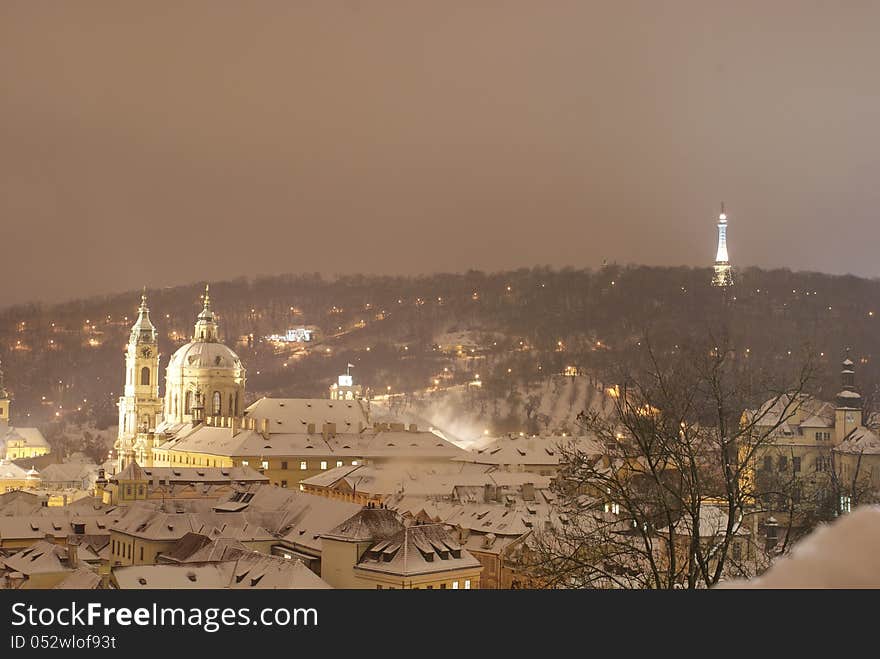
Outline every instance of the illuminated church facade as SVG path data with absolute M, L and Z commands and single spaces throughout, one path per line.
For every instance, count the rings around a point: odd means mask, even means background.
M 156 331 L 150 321 L 146 298 L 142 298 L 138 319 L 132 328 L 126 351 L 126 387 L 119 401 L 119 426 L 114 467 L 117 475 L 135 462 L 150 479 L 152 468 L 191 469 L 207 479 L 207 468 L 218 470 L 225 477 L 232 468 L 255 468 L 276 487 L 296 487 L 305 480 L 330 469 L 405 459 L 412 464 L 432 464 L 466 456 L 464 451 L 431 431 L 420 431 L 414 424 L 370 422 L 369 406 L 348 370 L 331 389 L 329 398 L 315 399 L 272 398 L 264 397 L 245 407 L 246 371 L 238 355 L 220 341 L 217 320 L 207 288 L 202 309 L 196 319 L 192 340 L 176 349 L 166 368 L 164 396 L 159 394 L 158 378 L 160 359 Z M 159 477 L 155 487 L 172 487 Z
M 219 340 L 218 323 L 211 305 L 210 292 L 206 286 L 202 310 L 196 319 L 192 340 L 176 350 L 169 360 L 166 372 L 164 397 L 160 397 L 158 382 L 160 354 L 158 348 L 158 333 L 150 320 L 146 297 L 142 296 L 138 317 L 131 331 L 125 354 L 126 376 L 124 393 L 119 400 L 119 429 L 115 445 L 117 470 L 121 470 L 134 460 L 143 465 L 152 465 L 154 448 L 210 416 L 238 417 L 242 415 L 245 395 L 246 371 L 238 355 Z

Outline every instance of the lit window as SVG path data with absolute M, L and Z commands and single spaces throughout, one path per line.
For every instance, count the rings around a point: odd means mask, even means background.
M 267 460 L 263 460 L 261 463 L 263 469 L 267 469 L 269 468 L 269 464 Z
M 245 467 L 249 466 L 249 461 L 245 460 L 242 460 L 242 466 Z
M 337 461 L 336 466 L 339 467 L 343 466 L 343 461 Z
M 354 460 L 351 462 L 352 466 L 358 466 L 358 464 L 359 464 L 357 460 Z
M 327 462 L 325 461 L 321 461 L 320 466 L 320 467 L 322 470 L 326 470 L 327 468 Z
M 299 468 L 303 471 L 304 471 L 309 468 L 309 463 L 304 460 L 303 461 L 299 463 Z
M 458 581 L 454 581 L 453 583 L 452 581 L 452 589 L 459 589 L 459 583 Z

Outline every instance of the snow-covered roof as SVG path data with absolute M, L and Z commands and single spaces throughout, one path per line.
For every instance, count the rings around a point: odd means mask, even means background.
M 84 567 L 79 567 L 72 572 L 60 582 L 54 586 L 54 589 L 91 590 L 97 589 L 101 582 L 101 577 L 93 571 Z
M 139 590 L 154 589 L 326 589 L 331 587 L 297 559 L 290 560 L 254 552 L 242 553 L 234 560 L 199 565 L 187 564 L 147 565 L 118 567 L 113 570 L 114 579 L 121 589 Z
M 5 434 L 0 433 L 0 443 L 13 444 L 21 446 L 50 448 L 47 442 L 39 429 L 34 427 L 14 427 L 10 426 L 6 430 Z
M 242 370 L 242 364 L 238 355 L 224 344 L 216 341 L 193 341 L 178 348 L 169 360 L 168 371 L 187 369 L 234 370 Z
M 379 508 L 362 508 L 359 512 L 323 535 L 326 538 L 351 542 L 360 542 L 372 540 L 379 538 L 387 538 L 397 533 L 403 526 L 398 514 L 391 510 Z
M 834 451 L 842 453 L 867 454 L 880 454 L 880 437 L 876 432 L 864 427 L 858 427 L 849 433 L 839 445 L 834 448 Z
M 68 570 L 67 562 L 68 558 L 68 548 L 44 540 L 40 540 L 28 547 L 2 560 L 8 569 L 19 572 L 26 575 L 61 572 Z
M 234 457 L 262 456 L 269 457 L 312 457 L 331 456 L 385 459 L 397 458 L 448 459 L 463 455 L 464 451 L 448 441 L 431 432 L 421 431 L 376 431 L 371 428 L 359 433 L 356 428 L 349 433 L 337 426 L 337 434 L 324 436 L 319 425 L 314 433 L 302 432 L 272 432 L 276 423 L 274 419 L 270 424 L 270 432 L 268 438 L 255 430 L 241 430 L 236 433 L 230 428 L 205 425 L 198 427 L 181 439 L 172 439 L 162 444 L 161 449 Z
M 221 537 L 234 538 L 242 542 L 270 541 L 276 537 L 259 523 L 267 521 L 248 514 L 222 513 L 189 513 L 165 512 L 150 506 L 139 505 L 130 507 L 113 527 L 112 531 L 150 540 L 178 540 L 189 532 L 207 535 L 212 538 Z
M 359 504 L 338 500 L 285 488 L 267 485 L 260 485 L 229 495 L 225 502 L 220 502 L 215 505 L 215 510 L 220 510 L 229 503 L 243 505 L 242 510 L 280 515 L 276 525 L 281 544 L 315 553 L 320 551 L 321 545 L 320 535 L 327 532 L 358 513 L 362 508 Z
M 12 462 L 0 460 L 0 481 L 5 480 L 26 480 L 28 477 L 28 471 Z
M 356 566 L 356 571 L 376 572 L 398 576 L 409 576 L 464 569 L 480 569 L 481 562 L 461 546 L 441 524 L 416 524 L 403 529 L 393 536 L 380 540 L 366 550 Z
M 51 464 L 45 467 L 40 471 L 41 479 L 45 484 L 79 481 L 93 480 L 96 475 L 99 468 L 96 464 L 80 463 L 63 463 L 59 464 Z
M 576 450 L 589 455 L 600 455 L 603 451 L 601 446 L 594 438 L 582 437 L 561 437 L 557 436 L 545 437 L 540 436 L 532 437 L 511 436 L 499 438 L 482 448 L 471 452 L 460 459 L 484 464 L 503 465 L 527 465 L 558 466 L 563 448 L 570 451 Z
M 270 420 L 269 432 L 273 434 L 278 433 L 307 433 L 309 424 L 315 424 L 317 432 L 321 432 L 324 423 L 335 423 L 337 432 L 358 432 L 369 425 L 369 420 L 367 410 L 363 402 L 359 400 L 271 398 L 264 397 L 251 404 L 245 411 L 246 417 Z
M 325 471 L 302 481 L 302 485 L 320 488 L 336 489 L 348 492 L 358 492 L 374 496 L 384 497 L 394 494 L 414 496 L 452 498 L 457 488 L 475 487 L 481 490 L 486 487 L 521 487 L 528 482 L 538 489 L 549 488 L 550 477 L 527 472 L 512 472 L 500 471 L 490 466 L 465 462 L 452 461 L 447 463 L 415 465 L 410 463 L 373 463 L 356 466 L 343 466 Z

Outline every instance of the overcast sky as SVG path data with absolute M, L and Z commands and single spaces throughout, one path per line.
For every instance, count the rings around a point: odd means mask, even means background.
M 726 201 L 733 264 L 877 275 L 880 87 L 878 81 L 880 2 L 741 1 L 396 0 L 63 2 L 1 0 L 0 5 L 0 251 L 1 305 L 32 299 L 52 301 L 111 291 L 282 272 L 419 273 L 543 265 L 599 266 L 603 259 L 625 263 L 707 265 L 714 257 L 717 204 Z

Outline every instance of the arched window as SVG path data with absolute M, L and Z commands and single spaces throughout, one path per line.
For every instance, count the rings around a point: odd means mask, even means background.
M 177 394 L 174 394 L 173 399 L 173 413 L 172 411 L 173 416 L 177 416 L 178 412 L 178 398 Z
M 185 403 L 184 414 L 191 414 L 192 400 L 192 391 L 187 391 L 185 395 Z
M 239 414 L 239 393 L 236 391 L 235 395 L 234 410 L 233 414 L 236 416 Z
M 235 416 L 234 398 L 232 393 L 230 393 L 228 399 L 227 415 L 231 416 Z
M 151 376 L 150 368 L 145 365 L 141 370 L 141 385 L 150 385 L 150 374 Z
M 214 391 L 212 398 L 212 414 L 215 416 L 219 416 L 221 413 L 221 395 L 219 391 Z

